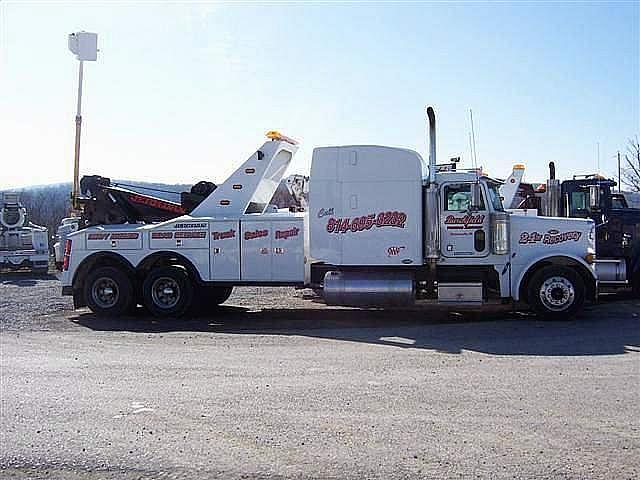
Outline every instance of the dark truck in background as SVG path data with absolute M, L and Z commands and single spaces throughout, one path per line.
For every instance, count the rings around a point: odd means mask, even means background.
M 614 180 L 605 178 L 597 174 L 575 175 L 572 179 L 561 181 L 555 178 L 555 166 L 552 161 L 549 165 L 550 175 L 546 183 L 537 188 L 529 184 L 521 183 L 512 207 L 519 210 L 537 210 L 538 215 L 577 218 L 590 218 L 596 223 L 596 249 L 597 255 L 596 268 L 600 285 L 604 287 L 631 287 L 635 297 L 640 297 L 640 209 L 630 207 L 623 193 L 613 191 L 617 184 Z

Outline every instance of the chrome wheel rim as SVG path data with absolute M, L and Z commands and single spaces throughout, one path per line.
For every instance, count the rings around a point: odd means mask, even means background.
M 119 290 L 118 285 L 111 277 L 99 277 L 93 284 L 91 292 L 92 298 L 95 304 L 100 307 L 106 309 L 113 307 L 118 302 L 119 296 Z
M 565 277 L 559 276 L 553 276 L 545 280 L 541 286 L 539 293 L 539 297 L 543 305 L 548 309 L 552 311 L 563 311 L 568 309 L 573 303 L 575 299 L 575 289 L 573 283 Z
M 177 281 L 170 277 L 158 277 L 153 283 L 151 287 L 151 292 L 153 301 L 156 306 L 162 309 L 169 309 L 175 307 L 179 301 L 181 296 L 181 290 Z

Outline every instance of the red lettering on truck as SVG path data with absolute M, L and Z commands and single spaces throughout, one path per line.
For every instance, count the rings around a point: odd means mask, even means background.
M 286 239 L 293 236 L 298 236 L 300 230 L 297 226 L 287 230 L 276 230 L 275 233 L 275 239 Z
M 326 229 L 328 233 L 343 234 L 349 232 L 359 232 L 372 229 L 374 227 L 378 228 L 389 227 L 405 228 L 407 216 L 404 212 L 391 211 L 376 213 L 355 217 L 336 218 L 332 217 L 328 219 Z
M 244 238 L 245 240 L 249 240 L 268 236 L 269 232 L 267 229 L 258 229 L 254 231 L 248 231 L 244 233 Z
M 173 213 L 182 214 L 187 212 L 180 206 L 167 202 L 155 198 L 138 195 L 133 194 L 128 197 L 131 202 L 149 206 L 162 209 Z
M 231 238 L 235 238 L 236 234 L 236 232 L 233 228 L 229 230 L 220 232 L 216 231 L 212 232 L 212 237 L 214 241 L 219 240 L 227 239 Z
M 518 244 L 535 244 L 541 242 L 547 245 L 553 245 L 570 241 L 579 241 L 583 232 L 577 231 L 558 232 L 560 231 L 553 229 L 543 234 L 536 232 L 538 231 L 528 232 L 521 232 Z
M 484 223 L 485 215 L 481 214 L 477 215 L 468 214 L 463 216 L 448 215 L 445 220 L 443 224 L 447 225 L 447 229 L 470 228 L 478 228 Z

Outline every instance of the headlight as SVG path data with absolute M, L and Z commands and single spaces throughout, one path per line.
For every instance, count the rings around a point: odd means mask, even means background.
M 509 252 L 509 219 L 507 214 L 503 212 L 497 212 L 492 215 L 491 219 L 492 225 L 492 247 L 493 253 L 497 255 L 506 254 Z

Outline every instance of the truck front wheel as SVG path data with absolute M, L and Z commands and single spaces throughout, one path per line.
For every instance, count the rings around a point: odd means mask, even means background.
M 528 297 L 530 305 L 537 314 L 544 319 L 555 320 L 567 319 L 582 309 L 585 301 L 585 283 L 581 276 L 573 269 L 562 266 L 548 266 L 541 269 L 533 275 L 529 284 Z
M 145 279 L 143 284 L 142 291 L 144 304 L 153 315 L 160 317 L 178 317 L 183 315 L 192 302 L 193 294 L 193 289 L 191 281 L 188 274 L 183 268 L 176 266 L 169 266 L 157 268 L 151 271 Z
M 112 316 L 122 315 L 130 309 L 133 303 L 133 288 L 130 278 L 120 269 L 113 267 L 102 267 L 93 271 L 88 275 L 84 284 L 84 294 L 87 306 L 95 313 L 99 315 Z

